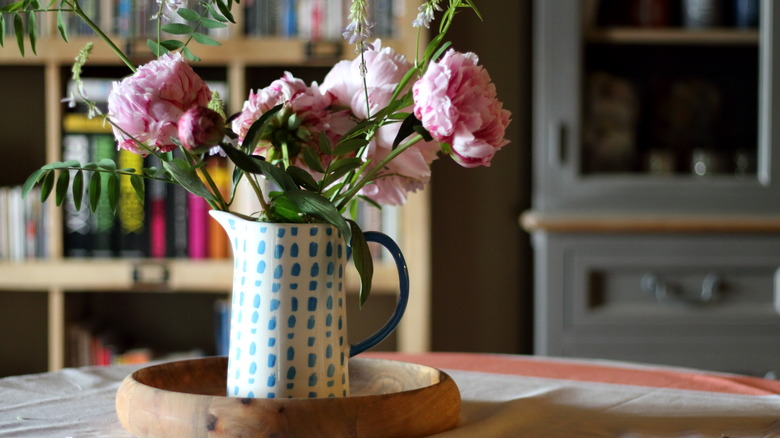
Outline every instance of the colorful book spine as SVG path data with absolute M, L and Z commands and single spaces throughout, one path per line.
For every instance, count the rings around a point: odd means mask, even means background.
M 229 242 L 226 234 L 219 223 L 209 216 L 208 221 L 208 240 L 209 244 L 208 251 L 208 257 L 214 259 L 221 259 L 228 258 L 230 254 Z M 209 158 L 206 168 L 219 190 L 222 197 L 225 198 L 229 195 L 231 182 L 230 173 L 225 159 L 217 156 Z
M 226 299 L 216 300 L 214 304 L 215 318 L 215 335 L 216 355 L 221 356 L 227 356 L 229 349 L 230 325 L 230 313 L 231 304 L 229 300 Z
M 148 235 L 144 205 L 133 187 L 129 176 L 121 176 L 119 183 L 119 194 L 117 210 L 119 233 L 118 255 L 125 257 L 145 257 L 148 253 Z M 123 168 L 134 168 L 140 174 L 143 166 L 143 157 L 123 149 L 118 153 L 118 167 Z
M 63 227 L 64 252 L 66 257 L 89 257 L 92 250 L 93 238 L 90 222 L 90 212 L 88 205 L 87 184 L 84 184 L 81 208 L 76 208 L 75 201 L 72 195 L 72 190 L 68 190 L 64 203 L 63 216 L 64 220 Z M 89 135 L 72 133 L 63 135 L 63 160 L 75 160 L 81 163 L 89 162 L 90 148 Z M 71 182 L 76 172 L 71 170 Z
M 209 204 L 202 198 L 189 192 L 187 193 L 188 205 L 188 222 L 187 226 L 188 232 L 188 254 L 191 259 L 203 259 L 208 257 L 209 245 L 209 217 L 208 213 L 209 209 Z
M 102 190 L 96 211 L 91 216 L 91 230 L 93 242 L 92 252 L 92 256 L 97 257 L 111 257 L 115 255 L 115 228 L 116 219 L 109 200 L 110 195 L 106 190 Z M 114 137 L 109 134 L 95 134 L 91 136 L 91 145 L 93 156 L 93 161 L 98 162 L 103 159 L 108 159 L 115 160 L 116 156 L 115 143 Z M 100 176 L 104 188 L 111 175 L 103 173 Z
M 159 180 L 149 180 L 147 184 L 147 192 L 146 209 L 148 213 L 149 241 L 149 256 L 155 258 L 164 258 L 168 253 L 167 245 L 168 241 L 167 235 L 168 229 L 167 223 L 168 215 L 166 203 L 167 199 L 167 183 Z M 148 159 L 150 167 L 160 168 L 161 164 L 158 158 L 150 155 Z
M 188 243 L 188 218 L 189 214 L 188 201 L 188 192 L 176 184 L 167 184 L 167 197 L 166 204 L 168 216 L 168 220 L 166 221 L 167 231 L 166 235 L 168 240 L 166 247 L 168 257 L 185 258 L 189 256 Z

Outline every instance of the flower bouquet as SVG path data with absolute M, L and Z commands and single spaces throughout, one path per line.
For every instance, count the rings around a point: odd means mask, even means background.
M 359 198 L 375 206 L 404 204 L 407 193 L 421 189 L 430 178 L 430 163 L 443 153 L 465 167 L 488 166 L 495 152 L 509 142 L 503 137 L 511 115 L 497 98 L 495 88 L 474 54 L 452 50 L 444 38 L 457 12 L 466 8 L 479 14 L 472 0 L 425 0 L 413 25 L 420 30 L 429 27 L 437 12 L 441 13 L 439 28 L 425 51 L 410 60 L 377 41 L 370 41 L 372 25 L 367 17 L 368 0 L 352 0 L 344 35 L 356 48 L 357 58 L 338 62 L 320 83 L 307 84 L 288 73 L 265 88 L 250 93 L 240 113 L 226 117 L 219 95 L 214 95 L 187 62 L 198 60 L 189 43 L 219 44 L 198 30 L 227 26 L 238 1 L 224 0 L 201 1 L 198 11 L 185 7 L 186 0 L 157 0 L 157 39 L 146 41 L 155 59 L 137 68 L 80 7 L 78 0 L 52 0 L 46 9 L 36 0 L 23 0 L 3 7 L 0 12 L 11 16 L 19 49 L 24 53 L 25 35 L 35 52 L 35 16 L 43 12 L 56 13 L 59 33 L 67 41 L 65 14 L 76 14 L 104 41 L 131 70 L 131 75 L 114 84 L 108 100 L 108 113 L 103 115 L 84 93 L 65 100 L 82 99 L 90 109 L 91 117 L 100 117 L 113 128 L 118 147 L 144 156 L 153 155 L 160 160 L 161 168 L 121 169 L 111 159 L 90 163 L 67 161 L 47 164 L 31 175 L 24 185 L 24 194 L 40 182 L 43 201 L 54 192 L 58 206 L 70 189 L 77 209 L 83 204 L 95 210 L 101 192 L 106 193 L 112 208 L 116 208 L 119 176 L 129 177 L 138 196 L 143 200 L 144 179 L 176 184 L 205 200 L 213 210 L 230 211 L 238 184 L 245 181 L 256 194 L 262 211 L 242 215 L 260 221 L 290 223 L 326 222 L 335 226 L 346 238 L 361 276 L 361 304 L 370 292 L 371 260 L 363 234 L 357 224 L 344 216 Z M 225 197 L 218 189 L 205 164 L 215 154 L 226 156 L 234 164 L 233 191 Z M 89 58 L 90 45 L 81 50 L 73 68 L 73 79 L 80 84 L 81 68 Z M 182 36 L 175 39 L 162 39 L 163 32 Z M 85 186 L 88 200 L 81 202 Z

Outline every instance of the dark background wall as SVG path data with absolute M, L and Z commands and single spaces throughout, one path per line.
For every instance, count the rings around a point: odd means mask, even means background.
M 490 74 L 504 105 L 512 114 L 512 122 L 505 136 L 512 141 L 497 153 L 490 167 L 469 169 L 462 168 L 449 159 L 441 159 L 434 163 L 431 186 L 432 214 L 433 350 L 438 351 L 466 351 L 516 353 L 531 353 L 532 283 L 531 253 L 528 235 L 518 225 L 519 214 L 530 207 L 531 146 L 530 141 L 530 58 L 531 0 L 478 0 L 477 5 L 484 21 L 480 21 L 471 11 L 465 10 L 458 15 L 449 36 L 455 49 L 462 52 L 473 51 Z

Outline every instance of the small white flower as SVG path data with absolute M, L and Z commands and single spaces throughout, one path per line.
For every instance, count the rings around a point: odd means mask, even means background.
M 177 12 L 178 8 L 187 6 L 187 0 L 156 0 L 158 5 L 162 5 L 158 10 L 158 12 L 151 17 L 151 20 L 156 20 L 160 18 L 167 20 L 171 20 L 171 16 Z
M 350 9 L 348 17 L 350 21 L 344 30 L 342 34 L 345 40 L 352 44 L 356 44 L 356 52 L 360 53 L 373 47 L 365 41 L 373 35 L 371 30 L 374 25 L 368 18 L 367 3 L 365 0 L 353 0 Z
M 76 100 L 75 96 L 73 92 L 71 92 L 70 95 L 62 99 L 61 100 L 62 103 L 67 103 L 68 108 L 75 108 L 76 104 Z
M 440 11 L 442 10 L 439 4 L 441 0 L 426 0 L 418 9 L 418 14 L 416 18 L 413 22 L 413 27 L 422 27 L 429 28 L 430 24 L 434 18 L 434 11 Z

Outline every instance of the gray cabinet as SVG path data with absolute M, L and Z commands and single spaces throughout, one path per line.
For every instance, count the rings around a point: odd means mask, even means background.
M 541 0 L 535 2 L 534 33 L 534 209 L 524 215 L 522 224 L 532 233 L 535 253 L 535 350 L 536 354 L 617 359 L 751 373 L 780 372 L 780 295 L 777 277 L 780 266 L 780 114 L 780 92 L 772 80 L 780 75 L 780 30 L 780 8 L 771 1 L 760 1 L 760 24 L 746 28 L 728 17 L 710 28 L 688 28 L 675 11 L 667 11 L 662 23 L 646 24 L 629 5 L 640 2 Z M 615 17 L 613 5 L 621 4 L 627 15 Z

